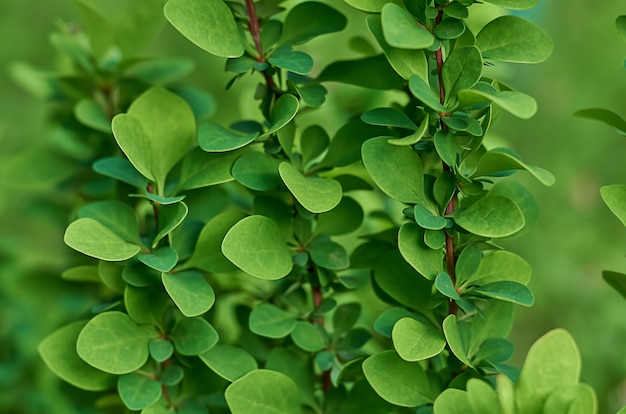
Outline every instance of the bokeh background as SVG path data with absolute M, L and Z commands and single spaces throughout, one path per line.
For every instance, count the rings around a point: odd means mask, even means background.
M 503 115 L 495 127 L 493 139 L 518 151 L 526 162 L 547 168 L 557 176 L 557 183 L 549 189 L 520 174 L 519 178 L 536 196 L 540 213 L 538 224 L 525 236 L 506 242 L 506 247 L 520 254 L 532 265 L 534 274 L 531 286 L 537 298 L 533 308 L 520 309 L 512 337 L 516 345 L 515 362 L 519 367 L 530 345 L 545 332 L 558 326 L 570 331 L 580 347 L 583 363 L 582 380 L 592 385 L 598 393 L 601 413 L 612 413 L 626 403 L 626 302 L 600 279 L 602 269 L 626 272 L 626 230 L 602 202 L 598 192 L 602 185 L 626 183 L 626 140 L 604 125 L 572 117 L 574 111 L 589 107 L 605 107 L 626 116 L 626 75 L 621 63 L 626 54 L 626 44 L 619 39 L 614 26 L 615 17 L 626 12 L 626 4 L 621 0 L 597 1 L 582 0 L 560 1 L 542 0 L 535 9 L 518 13 L 544 27 L 554 39 L 554 53 L 548 62 L 536 66 L 498 65 L 499 77 L 537 99 L 540 111 L 532 120 L 522 121 Z M 69 285 L 59 279 L 70 253 L 62 242 L 68 202 L 53 184 L 54 174 L 15 176 L 15 163 L 32 164 L 33 171 L 39 168 L 31 154 L 50 148 L 54 141 L 45 119 L 50 106 L 31 95 L 15 83 L 16 62 L 25 62 L 46 69 L 53 69 L 58 63 L 48 37 L 58 20 L 75 21 L 76 13 L 71 0 L 26 1 L 0 0 L 0 211 L 0 413 L 98 413 L 91 407 L 92 394 L 78 391 L 56 379 L 39 358 L 36 345 L 56 328 L 76 319 L 96 303 L 94 294 L 86 287 Z M 197 69 L 188 81 L 211 92 L 216 102 L 213 118 L 224 124 L 247 115 L 255 116 L 256 104 L 243 94 L 256 79 L 245 80 L 228 93 L 223 90 L 229 77 L 222 70 L 223 62 L 198 50 L 167 25 L 162 33 L 146 51 L 146 55 L 189 57 L 197 61 Z M 322 110 L 326 126 L 331 130 L 349 117 L 394 97 L 360 88 L 331 85 L 329 101 Z M 330 61 L 357 56 L 347 46 L 347 38 L 338 35 L 313 41 L 308 48 L 316 60 L 315 75 Z M 370 38 L 362 15 L 339 0 L 325 1 L 352 17 L 347 31 Z M 475 7 L 477 28 L 488 14 L 502 13 L 501 8 Z

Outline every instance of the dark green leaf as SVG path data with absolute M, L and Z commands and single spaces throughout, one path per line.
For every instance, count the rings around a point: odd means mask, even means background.
M 403 138 L 393 139 L 388 139 L 389 144 L 404 146 L 413 145 L 419 142 L 424 136 L 428 130 L 430 117 L 428 113 L 426 113 L 422 121 L 416 131 L 412 134 Z
M 435 28 L 433 32 L 439 39 L 446 40 L 456 39 L 462 35 L 466 29 L 465 24 L 460 20 L 453 18 L 444 18 Z
M 445 228 L 447 224 L 447 220 L 443 217 L 433 213 L 427 208 L 420 204 L 416 204 L 413 210 L 414 218 L 417 224 L 423 229 L 438 230 Z
M 509 281 L 501 281 L 499 282 L 493 282 L 478 287 L 472 290 L 472 291 L 484 296 L 496 299 L 516 303 L 525 306 L 531 306 L 534 302 L 534 297 L 530 289 L 521 283 Z
M 459 324 L 464 322 L 458 322 L 456 315 L 448 315 L 443 322 L 443 330 L 448 344 L 453 354 L 463 363 L 469 367 L 473 367 L 473 366 L 467 355 L 467 344 L 464 343 L 463 338 L 460 331 Z
M 244 154 L 236 161 L 232 167 L 231 174 L 238 182 L 251 189 L 259 191 L 268 191 L 274 189 L 280 182 L 280 178 L 278 172 L 278 161 L 273 157 L 269 156 L 262 152 L 251 151 Z
M 603 278 L 607 283 L 621 294 L 626 299 L 626 275 L 621 273 L 609 271 L 603 271 L 602 274 Z
M 344 29 L 347 23 L 347 18 L 333 8 L 322 3 L 312 1 L 308 1 L 297 5 L 290 10 L 285 19 L 279 44 L 284 45 L 295 45 L 304 43 L 314 38 L 322 35 L 340 31 Z
M 349 197 L 344 196 L 338 205 L 333 209 L 327 212 L 318 215 L 317 224 L 315 231 L 317 234 L 338 235 L 350 233 L 358 229 L 363 221 L 364 214 L 360 204 L 353 199 Z
M 186 204 L 182 202 L 160 206 L 159 215 L 158 232 L 153 241 L 152 246 L 155 249 L 158 245 L 159 241 L 168 235 L 182 224 L 188 213 L 188 208 Z
M 269 135 L 278 131 L 284 127 L 294 118 L 298 111 L 299 105 L 299 101 L 294 95 L 288 94 L 284 94 L 275 102 L 271 112 L 271 117 L 272 124 L 264 135 Z
M 369 57 L 353 60 L 336 61 L 325 67 L 316 80 L 319 82 L 338 82 L 378 90 L 403 89 L 404 81 L 392 68 L 383 54 L 377 56 Z
M 602 122 L 609 126 L 614 128 L 616 132 L 622 135 L 626 135 L 626 121 L 621 117 L 615 113 L 611 111 L 599 108 L 592 108 L 588 109 L 580 110 L 574 113 L 574 116 L 577 116 L 583 118 L 591 119 Z
M 242 134 L 214 123 L 210 122 L 204 122 L 198 126 L 198 141 L 200 148 L 208 152 L 220 152 L 231 151 L 245 146 L 255 140 L 259 134 L 258 132 L 247 134 Z
M 310 255 L 313 262 L 319 266 L 329 269 L 336 270 L 346 269 L 349 265 L 349 257 L 347 252 L 342 245 L 323 237 L 318 237 L 309 243 L 307 250 Z
M 361 115 L 361 120 L 369 124 L 374 125 L 397 127 L 414 131 L 418 128 L 413 121 L 405 114 L 393 108 L 386 108 L 376 108 L 366 112 Z
M 318 326 L 305 321 L 297 321 L 291 333 L 291 337 L 296 346 L 308 352 L 316 352 L 322 349 L 326 346 L 325 340 Z
M 181 170 L 178 187 L 182 191 L 196 189 L 232 181 L 231 169 L 236 159 L 241 155 L 237 152 L 219 153 L 207 153 L 197 147 L 189 152 L 183 160 Z
M 306 128 L 302 133 L 300 140 L 300 150 L 302 154 L 302 165 L 305 167 L 322 155 L 328 147 L 330 142 L 330 138 L 324 129 L 321 126 L 313 125 Z
M 173 355 L 174 351 L 174 347 L 172 343 L 168 340 L 161 338 L 155 338 L 150 341 L 149 346 L 149 351 L 152 358 L 156 361 L 161 363 L 167 360 Z
M 177 321 L 170 334 L 177 352 L 182 355 L 192 356 L 201 354 L 207 351 L 217 344 L 219 337 L 217 332 L 206 320 L 198 317 L 192 318 L 183 318 Z
M 438 112 L 445 112 L 446 110 L 444 106 L 440 102 L 440 98 L 435 95 L 435 94 L 428 84 L 420 77 L 414 74 L 409 80 L 409 87 L 412 94 L 417 98 L 426 106 Z
M 145 177 L 140 174 L 126 158 L 114 157 L 108 157 L 97 160 L 93 165 L 93 170 L 101 174 L 143 189 L 147 187 L 148 181 Z
M 455 48 L 445 62 L 442 71 L 442 76 L 446 98 L 447 102 L 461 90 L 471 88 L 481 79 L 483 63 L 480 51 L 476 46 L 466 46 L 468 47 Z
M 343 304 L 336 308 L 335 312 L 333 314 L 333 335 L 337 337 L 351 329 L 356 323 L 361 313 L 361 304 L 357 302 Z

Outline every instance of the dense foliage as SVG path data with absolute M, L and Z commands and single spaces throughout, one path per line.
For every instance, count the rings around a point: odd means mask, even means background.
M 62 102 L 54 116 L 59 132 L 53 171 L 75 208 L 64 235 L 65 244 L 84 254 L 61 276 L 70 284 L 86 282 L 100 304 L 50 335 L 40 345 L 40 354 L 55 374 L 76 387 L 102 393 L 96 405 L 102 410 L 187 413 L 352 412 L 518 413 L 596 412 L 594 390 L 580 383 L 580 355 L 570 335 L 560 329 L 547 334 L 530 349 L 521 373 L 507 363 L 514 349 L 506 338 L 513 326 L 513 305 L 532 306 L 534 298 L 528 286 L 531 268 L 521 257 L 502 248 L 499 241 L 520 235 L 537 217 L 537 207 L 529 191 L 508 177 L 521 169 L 549 187 L 555 179 L 547 170 L 525 163 L 516 152 L 484 143 L 485 135 L 502 110 L 525 120 L 536 114 L 535 99 L 496 79 L 490 67 L 498 62 L 541 63 L 551 54 L 552 42 L 542 29 L 519 16 L 501 16 L 473 32 L 466 21 L 482 7 L 473 1 L 345 1 L 361 11 L 370 32 L 350 41 L 363 57 L 331 62 L 313 78 L 314 55 L 300 46 L 323 34 L 340 38 L 347 17 L 327 4 L 307 0 L 283 9 L 282 1 L 169 0 L 162 11 L 158 1 L 129 5 L 123 13 L 104 2 L 79 1 L 85 32 L 66 24 L 52 41 L 72 62 L 72 72 L 42 77 L 33 73 L 21 80 L 42 96 Z M 234 89 L 248 76 L 262 81 L 249 89 L 247 99 L 259 101 L 255 115 L 226 126 L 210 117 L 213 100 L 204 90 L 180 83 L 194 64 L 182 59 L 141 59 L 142 43 L 159 32 L 161 14 L 194 45 L 225 59 Z M 337 82 L 396 93 L 392 102 L 353 114 L 332 134 L 315 114 Z M 535 1 L 490 1 L 516 10 L 534 6 Z

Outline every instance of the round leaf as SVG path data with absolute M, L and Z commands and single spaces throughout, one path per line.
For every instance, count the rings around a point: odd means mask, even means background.
M 215 294 L 211 286 L 200 273 L 192 271 L 185 271 L 174 274 L 162 273 L 162 282 L 167 292 L 181 312 L 187 317 L 192 317 L 201 315 L 208 311 L 213 305 L 215 301 Z
M 199 125 L 198 130 L 198 143 L 201 149 L 208 152 L 222 152 L 231 151 L 245 146 L 255 140 L 259 136 L 258 132 L 247 134 L 242 134 L 212 122 L 207 121 Z
M 309 177 L 304 176 L 295 168 L 287 162 L 282 162 L 279 167 L 279 172 L 283 181 L 290 191 L 302 206 L 313 213 L 322 213 L 330 210 L 337 206 L 341 200 L 343 192 L 340 184 L 335 180 L 329 178 Z
M 132 410 L 140 410 L 157 402 L 160 398 L 162 394 L 162 387 L 160 383 L 144 375 L 132 373 L 121 376 L 118 381 L 118 392 L 122 400 L 127 407 Z
M 200 359 L 217 374 L 229 381 L 235 381 L 245 375 L 249 372 L 258 369 L 257 363 L 253 356 L 246 351 L 240 348 L 228 345 L 217 345 L 209 350 L 199 355 Z
M 318 36 L 343 30 L 347 23 L 347 18 L 333 8 L 320 2 L 308 1 L 297 5 L 290 10 L 285 19 L 283 26 L 282 36 L 279 42 L 280 45 L 295 45 L 304 43 Z
M 79 356 L 86 362 L 94 367 L 106 372 L 119 375 L 133 372 L 145 364 L 149 356 L 149 341 L 157 336 L 155 328 L 141 327 L 136 324 L 124 313 L 113 311 L 99 314 L 89 321 L 78 336 L 76 347 Z
M 518 206 L 512 201 L 506 198 L 499 196 L 488 196 L 479 200 L 466 209 L 459 211 L 454 218 L 456 224 L 468 231 L 477 235 L 485 237 L 504 237 L 515 233 L 523 228 L 525 224 L 524 217 Z
M 231 384 L 225 391 L 225 396 L 228 406 L 233 414 L 292 414 L 300 412 L 300 391 L 294 382 L 284 374 L 268 370 L 254 370 Z
M 404 317 L 395 324 L 392 331 L 392 338 L 395 349 L 401 358 L 408 362 L 418 361 L 433 357 L 439 354 L 445 347 L 446 341 L 442 333 L 429 325 L 426 325 L 410 317 Z
M 405 49 L 422 49 L 430 47 L 434 42 L 434 38 L 430 32 L 417 24 L 414 18 L 405 10 L 399 6 L 393 3 L 388 3 L 381 9 L 381 17 L 383 34 L 385 39 L 390 46 Z
M 222 252 L 230 261 L 244 271 L 255 277 L 268 280 L 277 280 L 286 276 L 291 270 L 293 265 L 290 252 L 283 239 L 281 232 L 275 222 L 263 216 L 253 215 L 242 220 L 235 224 L 224 237 L 222 244 Z
M 288 313 L 273 305 L 267 303 L 263 303 L 254 307 L 250 313 L 249 326 L 251 331 L 259 335 L 271 338 L 281 338 L 290 334 L 296 326 L 296 318 Z
M 163 247 L 149 254 L 139 254 L 137 258 L 139 261 L 156 270 L 164 273 L 168 272 L 175 267 L 178 261 L 178 254 L 176 250 L 170 247 Z
M 315 352 L 324 348 L 326 344 L 324 339 L 318 327 L 308 322 L 302 321 L 297 321 L 291 334 L 291 337 L 294 343 L 300 348 L 308 352 Z
M 192 318 L 183 318 L 177 321 L 170 334 L 170 336 L 178 353 L 189 356 L 198 355 L 207 351 L 213 347 L 218 342 L 219 336 L 216 330 L 204 319 L 197 317 Z

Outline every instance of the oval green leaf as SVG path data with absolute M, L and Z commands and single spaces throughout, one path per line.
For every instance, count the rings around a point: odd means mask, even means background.
M 343 192 L 340 184 L 335 180 L 329 178 L 309 177 L 303 175 L 288 162 L 284 162 L 279 165 L 279 172 L 283 181 L 290 191 L 302 206 L 313 213 L 322 213 L 330 210 L 337 206 L 341 200 Z
M 215 293 L 211 286 L 200 273 L 193 271 L 185 271 L 174 274 L 162 273 L 162 282 L 167 292 L 183 315 L 187 317 L 192 317 L 201 315 L 208 311 L 213 305 L 215 301 Z
M 270 338 L 281 338 L 290 334 L 296 326 L 296 318 L 290 314 L 271 304 L 265 303 L 261 303 L 253 308 L 250 314 L 249 325 L 251 331 L 259 335 Z
M 430 47 L 434 42 L 434 38 L 432 34 L 424 28 L 419 26 L 413 17 L 404 9 L 393 3 L 388 3 L 381 9 L 381 17 L 382 29 L 385 40 L 390 46 L 403 49 L 424 49 Z
M 466 209 L 459 211 L 454 217 L 455 223 L 466 230 L 480 236 L 497 238 L 511 235 L 522 229 L 525 224 L 524 217 L 518 206 L 512 201 L 507 198 L 495 195 L 484 197 L 476 202 Z
M 410 362 L 418 361 L 433 357 L 439 354 L 445 347 L 446 341 L 442 333 L 430 325 L 426 325 L 410 317 L 404 317 L 395 324 L 392 331 L 392 338 L 395 349 L 401 358 Z
M 64 236 L 64 242 L 70 247 L 86 255 L 105 261 L 122 261 L 132 258 L 140 252 L 141 248 L 137 245 L 126 241 L 107 227 L 92 218 L 81 218 L 71 223 L 66 230 Z
M 170 333 L 170 336 L 178 353 L 188 356 L 192 356 L 201 354 L 209 350 L 218 343 L 219 336 L 216 330 L 204 319 L 197 316 L 192 318 L 183 318 L 177 321 Z
M 131 410 L 140 410 L 156 403 L 160 398 L 162 394 L 162 387 L 159 382 L 144 375 L 133 373 L 119 376 L 117 387 L 119 395 L 124 404 Z
M 243 349 L 234 346 L 226 345 L 216 345 L 209 350 L 199 355 L 201 360 L 218 375 L 231 382 L 235 381 L 250 372 L 257 369 L 258 365 L 253 356 Z
M 294 382 L 287 376 L 279 372 L 267 370 L 253 370 L 233 383 L 225 390 L 225 396 L 228 406 L 233 414 L 292 414 L 300 412 L 300 391 Z

